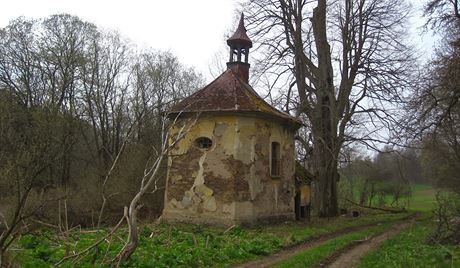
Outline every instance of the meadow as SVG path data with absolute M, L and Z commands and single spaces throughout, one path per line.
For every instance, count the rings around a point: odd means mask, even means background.
M 129 267 L 222 267 L 235 265 L 268 256 L 279 251 L 299 244 L 310 239 L 342 230 L 350 230 L 278 264 L 277 267 L 308 267 L 317 265 L 336 251 L 344 248 L 358 240 L 383 232 L 396 223 L 416 214 L 420 217 L 416 224 L 393 239 L 387 241 L 381 250 L 373 252 L 360 263 L 360 267 L 372 267 L 376 266 L 375 260 L 384 267 L 417 267 L 421 262 L 427 265 L 442 264 L 438 267 L 452 267 L 443 265 L 458 264 L 459 247 L 442 247 L 438 245 L 426 245 L 425 240 L 433 226 L 430 211 L 435 205 L 435 190 L 425 185 L 414 185 L 407 213 L 387 213 L 364 210 L 360 217 L 354 218 L 347 215 L 329 219 L 321 219 L 313 217 L 310 223 L 289 222 L 273 225 L 246 227 L 237 226 L 227 229 L 186 224 L 178 224 L 174 225 L 142 223 L 140 229 L 140 246 L 124 266 Z M 100 230 L 75 228 L 71 231 L 62 233 L 55 230 L 43 228 L 30 234 L 22 236 L 12 250 L 12 258 L 22 267 L 50 267 L 59 263 L 62 258 L 81 252 L 109 232 L 110 228 Z M 121 228 L 115 234 L 87 253 L 71 258 L 59 265 L 63 267 L 107 267 L 122 247 L 127 233 L 127 228 Z

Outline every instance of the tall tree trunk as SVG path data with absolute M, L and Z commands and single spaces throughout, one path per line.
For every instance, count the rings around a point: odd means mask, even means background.
M 330 120 L 328 123 L 323 117 L 322 129 L 319 131 L 315 131 L 315 138 L 316 140 L 314 148 L 314 155 L 316 170 L 316 176 L 315 199 L 319 217 L 331 217 L 339 215 L 338 214 L 337 183 L 339 179 L 337 159 L 338 155 L 336 145 L 337 140 L 334 134 L 330 127 Z
M 318 196 L 317 202 L 318 212 L 318 217 L 333 217 L 338 215 L 338 204 L 337 191 L 338 173 L 336 169 L 332 168 L 328 169 L 328 168 L 321 167 L 318 174 L 317 189 L 316 193 Z M 324 160 L 326 161 L 330 161 L 327 156 Z
M 264 69 L 278 73 L 286 72 L 285 79 L 292 79 L 291 75 L 295 76 L 294 86 L 298 89 L 296 111 L 298 115 L 305 116 L 313 135 L 314 159 L 315 163 L 313 167 L 316 179 L 315 202 L 320 216 L 327 217 L 337 215 L 338 156 L 350 128 L 357 123 L 364 131 L 355 132 L 354 139 L 367 145 L 369 136 L 372 144 L 375 134 L 373 127 L 368 128 L 365 123 L 369 120 L 382 122 L 384 126 L 393 126 L 396 116 L 389 108 L 396 104 L 393 100 L 400 100 L 402 90 L 410 86 L 407 74 L 413 73 L 410 68 L 414 55 L 402 39 L 404 26 L 409 10 L 405 0 L 346 0 L 334 2 L 326 0 L 303 1 L 269 0 L 249 0 L 246 9 L 252 30 L 261 44 L 258 49 L 264 49 Z M 271 87 L 282 86 L 276 78 Z
M 338 152 L 340 149 L 337 136 L 337 122 L 335 92 L 333 81 L 333 70 L 331 58 L 331 49 L 327 37 L 326 12 L 326 0 L 318 0 L 318 5 L 313 12 L 313 34 L 315 38 L 316 49 L 318 54 L 317 91 L 318 102 L 315 108 L 315 124 L 313 124 L 313 133 L 315 141 L 314 158 L 316 159 L 317 177 L 317 188 L 316 195 L 318 196 L 317 201 L 318 215 L 321 217 L 330 217 L 338 215 L 338 206 L 337 189 L 338 173 L 337 169 L 338 163 Z

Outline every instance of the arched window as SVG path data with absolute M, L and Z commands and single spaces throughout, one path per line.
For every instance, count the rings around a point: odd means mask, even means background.
M 272 142 L 271 145 L 271 155 L 270 168 L 271 176 L 274 177 L 279 177 L 280 175 L 281 164 L 280 159 L 280 144 L 277 142 Z
M 212 146 L 212 140 L 206 137 L 200 137 L 196 139 L 194 143 L 196 147 L 207 150 L 211 148 Z

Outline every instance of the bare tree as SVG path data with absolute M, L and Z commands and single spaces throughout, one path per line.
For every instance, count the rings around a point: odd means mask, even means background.
M 19 104 L 17 98 L 11 94 L 0 90 L 0 147 L 0 190 L 2 194 L 2 203 L 0 207 L 0 266 L 7 250 L 15 240 L 32 229 L 32 223 L 30 219 L 39 216 L 40 212 L 51 200 L 46 196 L 42 194 L 47 188 L 51 187 L 56 183 L 49 176 L 49 171 L 55 162 L 60 161 L 66 152 L 62 150 L 57 139 L 59 131 L 53 124 L 54 113 L 41 109 L 30 109 Z
M 129 42 L 116 32 L 102 31 L 92 24 L 70 15 L 63 14 L 35 20 L 23 18 L 16 19 L 0 31 L 0 190 L 0 249 L 2 254 L 39 217 L 39 221 L 53 227 L 48 221 L 58 220 L 61 228 L 61 200 L 64 204 L 65 232 L 74 224 L 94 224 L 92 209 L 100 209 L 97 225 L 107 218 L 102 217 L 110 211 L 120 215 L 120 209 L 138 192 L 132 181 L 142 181 L 143 163 L 162 151 L 164 115 L 169 106 L 202 84 L 202 77 L 192 69 L 184 67 L 172 54 L 158 52 L 136 53 Z M 162 183 L 165 169 L 164 161 L 160 161 L 161 165 L 155 175 Z M 162 202 L 155 208 L 160 211 Z M 45 204 L 51 209 L 42 209 Z
M 96 155 L 94 160 L 98 162 L 98 166 L 102 167 L 100 173 L 103 178 L 120 149 L 124 137 L 127 133 L 124 130 L 129 128 L 130 123 L 125 116 L 129 108 L 127 100 L 129 80 L 130 56 L 128 48 L 128 43 L 117 33 L 106 32 L 108 33 L 100 33 L 92 38 L 90 46 L 88 46 L 85 56 L 85 64 L 81 66 L 82 79 L 82 87 L 83 115 L 90 121 L 93 135 L 90 140 L 95 143 L 96 151 Z
M 2 187 L 6 187 L 1 201 L 12 209 L 1 208 L 6 229 L 2 230 L 0 241 L 0 248 L 2 256 L 13 241 L 26 230 L 30 223 L 29 219 L 39 216 L 51 197 L 44 195 L 47 190 L 56 186 L 59 178 L 60 182 L 65 181 L 69 174 L 70 157 L 74 138 L 73 115 L 71 111 L 74 106 L 76 77 L 75 73 L 77 54 L 82 51 L 78 43 L 81 39 L 79 35 L 72 35 L 77 29 L 82 29 L 84 24 L 74 17 L 63 15 L 50 17 L 46 22 L 40 23 L 35 20 L 17 19 L 0 31 L 0 89 L 1 99 L 0 108 L 2 112 L 1 123 L 0 169 Z M 67 31 L 70 27 L 59 28 L 65 23 L 71 23 L 75 30 Z M 10 191 L 12 186 L 16 191 Z
M 426 26 L 438 30 L 443 37 L 442 41 L 436 51 L 435 58 L 425 68 L 426 72 L 422 75 L 423 83 L 414 90 L 408 105 L 407 122 L 405 130 L 409 133 L 411 138 L 418 138 L 423 140 L 425 166 L 425 171 L 431 168 L 430 175 L 434 176 L 438 185 L 442 187 L 446 186 L 452 190 L 460 193 L 460 177 L 458 176 L 460 169 L 460 89 L 460 29 L 459 2 L 452 0 L 432 0 L 427 2 L 425 6 Z
M 441 29 L 448 32 L 452 29 L 451 25 L 457 23 L 460 19 L 460 2 L 457 0 L 430 0 L 426 1 L 424 9 L 424 14 L 427 19 L 426 26 L 437 30 Z
M 136 63 L 133 68 L 133 84 L 134 94 L 133 99 L 134 117 L 136 118 L 145 111 L 144 120 L 138 125 L 137 136 L 139 142 L 147 144 L 153 144 L 155 148 L 159 150 L 161 146 L 161 128 L 163 124 L 162 120 L 169 107 L 203 85 L 203 79 L 192 69 L 184 67 L 175 56 L 168 52 L 147 51 L 140 54 Z
M 151 193 L 156 193 L 159 189 L 158 183 L 161 178 L 158 174 L 163 161 L 168 155 L 171 149 L 174 148 L 177 143 L 182 140 L 185 136 L 195 125 L 198 119 L 199 115 L 198 113 L 186 119 L 182 118 L 180 121 L 181 113 L 179 113 L 169 125 L 165 119 L 162 128 L 162 145 L 160 150 L 147 162 L 138 192 L 131 201 L 129 207 L 125 207 L 124 216 L 128 224 L 128 231 L 129 231 L 126 243 L 115 259 L 118 266 L 129 258 L 136 249 L 139 243 L 139 236 L 137 228 L 137 212 L 141 206 L 140 202 L 142 197 L 149 191 Z
M 360 142 L 369 147 L 375 148 L 377 142 L 382 140 L 381 131 L 393 123 L 395 106 L 400 102 L 401 91 L 407 86 L 411 56 L 407 46 L 403 43 L 409 7 L 404 0 L 353 0 L 333 1 L 319 0 L 315 1 L 295 0 L 264 0 L 249 2 L 245 9 L 249 17 L 249 29 L 253 34 L 263 56 L 259 65 L 261 71 L 271 70 L 284 78 L 275 81 L 290 81 L 297 94 L 287 94 L 298 115 L 304 115 L 311 128 L 313 146 L 314 172 L 316 176 L 316 204 L 320 216 L 335 216 L 338 211 L 337 195 L 338 167 L 338 157 L 343 144 L 349 142 Z

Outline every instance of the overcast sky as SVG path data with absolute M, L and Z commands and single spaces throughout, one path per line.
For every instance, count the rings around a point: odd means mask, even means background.
M 150 47 L 161 50 L 168 50 L 178 57 L 180 61 L 189 66 L 193 66 L 207 75 L 208 71 L 207 65 L 224 42 L 224 34 L 234 27 L 238 0 L 176 0 L 172 1 L 146 0 L 63 0 L 0 0 L 0 27 L 6 26 L 10 20 L 23 16 L 31 18 L 40 18 L 59 13 L 70 13 L 104 28 L 117 30 L 124 36 L 130 39 L 139 46 Z
M 118 30 L 122 35 L 128 38 L 141 47 L 150 47 L 161 50 L 169 50 L 188 66 L 193 66 L 210 80 L 208 66 L 212 61 L 215 54 L 225 46 L 225 34 L 232 30 L 236 27 L 237 17 L 238 0 L 176 0 L 172 1 L 158 0 L 132 0 L 128 1 L 112 0 L 0 0 L 0 27 L 6 26 L 10 20 L 23 16 L 31 18 L 40 18 L 59 13 L 68 13 L 94 23 L 102 28 Z M 414 14 L 410 27 L 413 41 L 426 51 L 425 55 L 429 55 L 434 41 L 429 34 L 423 36 L 417 28 L 423 24 L 419 10 L 422 0 L 411 0 L 414 4 Z

